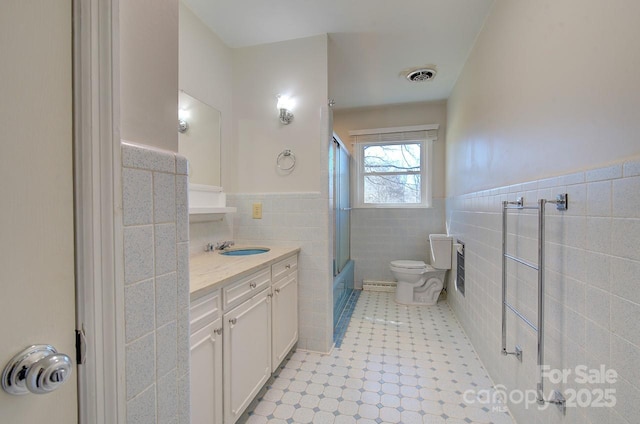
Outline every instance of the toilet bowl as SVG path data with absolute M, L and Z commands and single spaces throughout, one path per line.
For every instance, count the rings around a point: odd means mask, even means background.
M 431 266 L 422 261 L 406 260 L 398 260 L 390 262 L 390 269 L 392 274 L 397 281 L 396 292 L 396 302 L 401 304 L 414 305 L 435 305 L 443 288 L 446 271 L 451 268 L 452 237 L 439 234 L 429 235 L 431 246 Z

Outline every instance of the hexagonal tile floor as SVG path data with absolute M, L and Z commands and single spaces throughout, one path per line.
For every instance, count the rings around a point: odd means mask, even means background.
M 403 306 L 395 303 L 393 293 L 364 291 L 360 296 L 341 345 L 328 355 L 298 350 L 291 353 L 238 422 L 254 424 L 270 423 L 375 424 L 385 423 L 462 424 L 510 424 L 514 422 L 501 403 L 491 403 L 493 385 L 471 345 L 446 302 L 430 307 Z

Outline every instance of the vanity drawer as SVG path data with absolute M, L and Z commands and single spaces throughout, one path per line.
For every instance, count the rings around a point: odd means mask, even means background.
M 223 309 L 227 310 L 241 303 L 255 294 L 271 285 L 270 271 L 269 267 L 241 279 L 222 289 L 223 293 Z
M 294 255 L 272 265 L 272 279 L 274 282 L 278 281 L 289 274 L 297 271 L 297 255 Z
M 190 321 L 191 333 L 200 329 L 214 321 L 222 315 L 221 306 L 221 294 L 220 290 L 217 290 L 212 293 L 206 295 L 192 302 L 190 308 Z

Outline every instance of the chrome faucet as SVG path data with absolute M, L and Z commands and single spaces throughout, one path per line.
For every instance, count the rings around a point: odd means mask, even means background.
M 215 244 L 215 250 L 223 250 L 235 244 L 234 241 L 223 241 Z
M 204 252 L 208 252 L 216 250 L 223 250 L 229 247 L 234 245 L 236 243 L 233 241 L 221 241 L 223 242 L 218 242 L 214 244 L 212 243 L 208 243 L 205 245 Z

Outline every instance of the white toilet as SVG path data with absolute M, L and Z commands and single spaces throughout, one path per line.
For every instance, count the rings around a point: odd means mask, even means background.
M 390 270 L 397 281 L 396 294 L 396 302 L 401 304 L 414 305 L 435 305 L 442 289 L 446 271 L 451 268 L 451 264 L 453 240 L 451 236 L 440 234 L 431 234 L 429 238 L 431 246 L 431 264 L 426 264 L 422 261 L 404 260 L 398 260 L 390 262 Z

